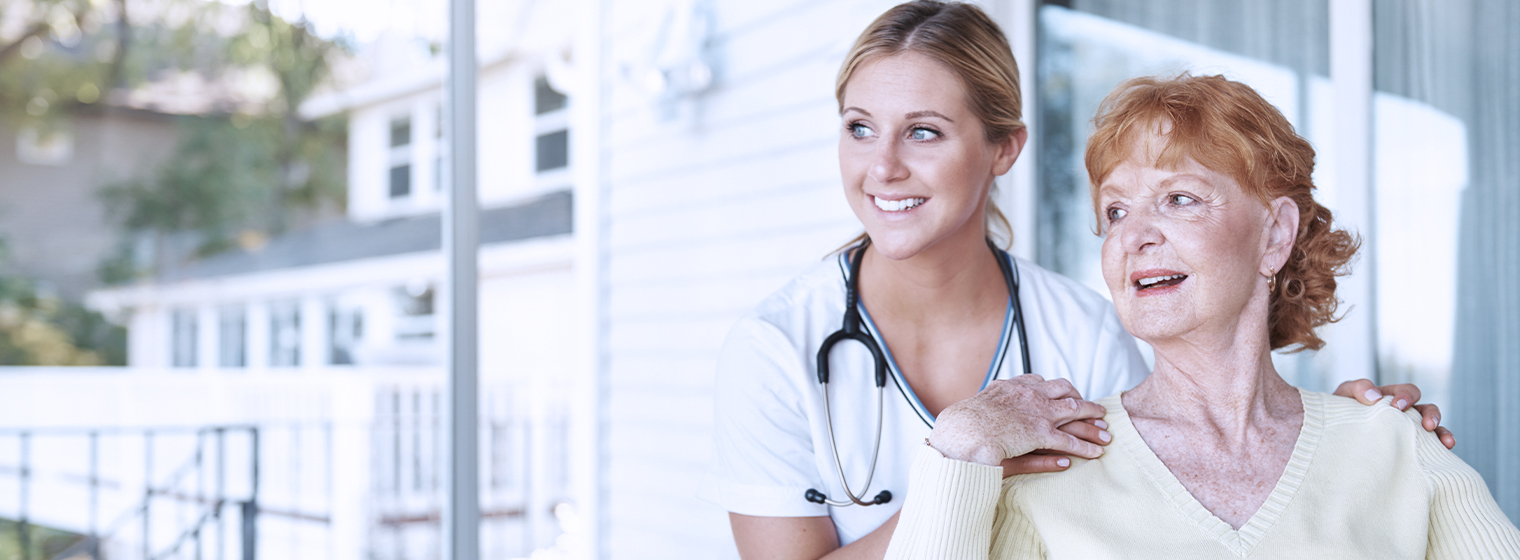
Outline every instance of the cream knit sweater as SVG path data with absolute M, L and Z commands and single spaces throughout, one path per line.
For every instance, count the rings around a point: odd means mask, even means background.
M 1000 481 L 1000 468 L 950 460 L 926 445 L 913 465 L 906 501 L 886 558 L 892 559 L 1315 558 L 1407 558 L 1520 559 L 1520 533 L 1499 508 L 1479 475 L 1422 428 L 1415 411 L 1401 412 L 1384 402 L 1373 407 L 1325 394 L 1302 391 L 1304 423 L 1285 471 L 1265 503 L 1239 531 L 1216 517 L 1195 500 L 1141 439 L 1116 395 L 1101 400 L 1113 439 L 1102 459 L 1076 461 L 1066 472 L 1016 476 Z

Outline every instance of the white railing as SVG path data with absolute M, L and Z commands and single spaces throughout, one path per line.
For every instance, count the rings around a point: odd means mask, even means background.
M 439 534 L 442 372 L 436 368 L 340 368 L 273 370 L 151 370 L 127 368 L 0 368 L 0 517 L 101 537 L 101 548 L 109 558 L 241 558 L 403 560 L 436 556 Z M 487 378 L 481 385 L 481 489 L 483 558 L 515 558 L 552 544 L 560 530 L 549 512 L 566 498 L 566 394 L 551 378 L 522 383 Z

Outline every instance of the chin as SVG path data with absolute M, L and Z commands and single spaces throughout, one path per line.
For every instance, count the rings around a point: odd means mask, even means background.
M 1119 311 L 1121 323 L 1132 336 L 1153 345 L 1157 342 L 1175 337 L 1186 331 L 1185 318 L 1178 315 L 1175 309 L 1148 309 L 1144 306 L 1132 302 Z
M 911 236 L 907 236 L 890 232 L 880 235 L 868 232 L 871 238 L 871 243 L 877 253 L 891 260 L 902 260 L 910 258 L 921 252 L 927 245 L 921 240 L 915 239 Z

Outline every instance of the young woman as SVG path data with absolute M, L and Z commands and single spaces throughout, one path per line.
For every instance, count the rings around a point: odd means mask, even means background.
M 1009 255 L 990 241 L 997 226 L 1008 229 L 991 198 L 994 181 L 1014 164 L 1026 141 L 1017 68 L 1005 36 L 984 12 L 968 4 L 916 1 L 893 7 L 870 25 L 847 54 L 835 85 L 841 119 L 838 151 L 846 198 L 866 231 L 857 242 L 798 276 L 734 326 L 718 359 L 714 461 L 702 493 L 728 510 L 740 552 L 747 558 L 882 558 L 907 489 L 908 469 L 942 409 L 1026 371 L 1059 381 L 1040 392 L 1015 389 L 1021 422 L 1008 425 L 1053 454 L 1028 454 L 1001 462 L 1007 474 L 1056 471 L 1068 468 L 1070 456 L 1095 457 L 1109 438 L 1100 408 L 1071 406 L 1082 396 L 1108 395 L 1137 385 L 1148 368 L 1107 300 L 1081 284 Z M 820 383 L 819 363 L 828 365 L 827 386 Z M 1399 389 L 1409 405 L 1417 400 L 1408 387 Z M 884 388 L 877 387 L 876 364 L 880 363 Z M 1349 386 L 1367 392 L 1371 383 Z

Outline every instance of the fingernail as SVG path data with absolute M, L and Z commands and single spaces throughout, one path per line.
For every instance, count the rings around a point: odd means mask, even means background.
M 1441 416 L 1437 415 L 1434 420 L 1435 420 L 1435 425 L 1439 427 L 1441 420 Z
M 1100 419 L 1095 420 L 1095 425 L 1101 429 L 1106 429 L 1109 427 L 1105 420 Z
M 1376 401 L 1380 399 L 1383 395 L 1376 389 L 1370 389 L 1363 395 L 1370 401 Z
M 1099 438 L 1105 443 L 1111 442 L 1111 436 L 1109 432 L 1105 431 L 1100 431 Z
M 1401 410 L 1405 410 L 1407 407 L 1407 401 L 1403 399 L 1399 399 L 1395 404 L 1395 407 Z
M 1070 459 L 1063 457 L 1057 459 L 1057 465 L 1063 468 L 1070 466 Z

